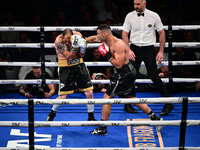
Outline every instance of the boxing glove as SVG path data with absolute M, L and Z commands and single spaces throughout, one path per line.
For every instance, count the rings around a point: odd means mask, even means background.
M 85 53 L 86 52 L 87 44 L 86 40 L 84 38 L 80 38 L 78 42 L 78 46 L 80 47 L 80 53 Z
M 72 35 L 70 40 L 71 42 L 71 51 L 73 52 L 77 52 L 78 50 L 78 46 L 79 48 L 78 43 L 81 38 L 81 36 L 77 35 Z
M 103 44 L 98 47 L 98 52 L 108 61 L 109 61 L 113 58 L 109 51 L 109 46 L 107 44 Z

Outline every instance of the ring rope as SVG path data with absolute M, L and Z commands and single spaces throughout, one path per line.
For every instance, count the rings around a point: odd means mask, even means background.
M 41 62 L 0 62 L 0 66 L 41 66 Z M 172 65 L 175 66 L 192 65 L 200 65 L 200 61 L 174 61 L 173 60 Z M 83 62 L 87 65 L 85 66 L 112 66 L 110 62 Z M 50 67 L 58 67 L 58 62 L 45 62 L 45 66 Z M 159 66 L 168 66 L 168 61 L 164 61 L 162 62 L 160 63 L 162 64 L 156 64 Z M 145 66 L 144 61 L 143 63 L 142 61 L 141 66 Z
M 33 79 L 31 80 L 0 80 L 0 84 L 42 84 L 42 79 Z M 200 82 L 200 78 L 173 78 L 173 83 L 189 83 Z M 110 82 L 110 80 L 91 80 L 93 84 L 109 84 Z M 153 83 L 151 79 L 137 79 L 136 78 L 135 83 L 141 84 L 139 83 Z M 46 79 L 46 84 L 59 84 L 59 80 L 54 80 Z M 169 78 L 161 78 L 162 82 L 165 83 L 169 83 Z
M 77 27 L 71 26 L 65 26 L 61 27 L 44 27 L 44 31 L 62 31 L 67 28 L 69 28 L 76 31 L 96 31 L 97 27 L 98 26 L 91 26 L 87 27 L 83 26 L 75 26 Z M 0 31 L 35 31 L 40 32 L 40 28 L 39 26 L 35 27 L 19 26 L 1 26 L 0 29 Z M 182 26 L 174 25 L 172 26 L 172 30 L 196 30 L 200 29 L 200 25 L 186 25 Z M 121 30 L 124 28 L 121 26 L 111 26 L 111 30 Z M 168 30 L 168 26 L 164 26 L 164 30 Z
M 62 127 L 87 126 L 180 126 L 181 122 L 181 120 L 174 120 L 172 121 L 56 121 L 52 122 L 42 121 L 34 121 L 34 127 Z M 29 126 L 29 122 L 27 121 L 0 121 L 0 127 L 27 127 Z M 199 126 L 200 124 L 200 120 L 187 120 L 186 123 L 187 125 L 185 126 Z
M 0 48 L 40 48 L 40 43 L 2 43 L 1 45 L 0 43 Z M 195 48 L 200 47 L 200 42 L 173 42 L 172 45 L 172 47 L 197 47 Z M 103 43 L 88 43 L 87 46 L 87 48 L 95 48 L 102 44 Z M 46 48 L 55 48 L 55 44 L 53 43 L 45 43 L 44 46 Z M 159 43 L 157 43 L 153 46 L 158 47 L 159 47 Z M 165 43 L 165 47 L 167 48 L 168 47 L 168 43 Z
M 96 147 L 80 148 L 72 148 L 68 147 L 64 148 L 65 147 L 61 148 L 50 148 L 35 146 L 35 150 L 179 150 L 179 147 L 162 147 L 146 148 L 147 147 L 143 148 L 139 147 L 140 148 L 132 148 L 116 147 L 108 147 L 110 148 L 102 147 L 103 148 Z M 28 146 L 27 148 L 10 148 L 4 147 L 6 148 L 0 147 L 0 150 L 27 150 Z M 199 150 L 200 148 L 200 147 L 185 147 L 185 149 L 190 150 Z
M 161 97 L 157 98 L 126 98 L 122 99 L 118 98 L 112 99 L 53 99 L 55 100 L 49 99 L 33 99 L 33 101 L 34 105 L 45 104 L 49 105 L 56 104 L 62 105 L 81 104 L 130 104 L 130 103 L 134 104 L 145 103 L 149 104 L 162 103 L 182 103 L 184 97 Z M 0 99 L 0 105 L 8 104 L 13 105 L 28 105 L 28 99 L 15 99 L 17 100 L 11 99 Z M 188 103 L 200 103 L 200 97 L 188 97 Z

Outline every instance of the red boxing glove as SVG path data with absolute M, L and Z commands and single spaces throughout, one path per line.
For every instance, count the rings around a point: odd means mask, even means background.
M 98 51 L 105 59 L 109 61 L 113 58 L 109 51 L 109 48 L 107 44 L 103 44 L 98 47 Z

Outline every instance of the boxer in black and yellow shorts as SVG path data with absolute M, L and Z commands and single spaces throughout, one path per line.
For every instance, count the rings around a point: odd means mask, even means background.
M 132 64 L 129 62 L 128 64 L 124 65 L 123 65 L 121 69 L 116 69 L 118 68 L 113 67 L 114 71 L 110 78 L 110 84 L 108 86 L 106 93 L 107 95 L 112 96 L 112 95 L 114 96 L 118 95 L 120 98 L 135 97 L 136 97 L 135 92 L 135 86 L 134 82 L 135 82 L 136 71 Z
M 58 60 L 59 68 L 59 74 L 60 82 L 59 95 L 66 95 L 74 93 L 75 86 L 75 82 L 76 83 L 80 91 L 83 92 L 91 90 L 93 90 L 93 85 L 90 78 L 89 73 L 86 66 L 85 65 L 82 58 L 76 58 L 71 61 L 67 60 Z

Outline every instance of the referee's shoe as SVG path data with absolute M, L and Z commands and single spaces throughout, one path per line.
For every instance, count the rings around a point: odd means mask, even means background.
M 165 106 L 163 108 L 162 113 L 161 111 L 160 116 L 166 116 L 174 109 L 174 105 L 172 104 L 165 104 Z

